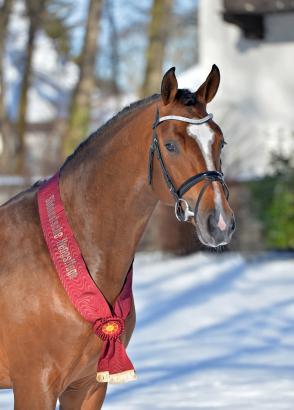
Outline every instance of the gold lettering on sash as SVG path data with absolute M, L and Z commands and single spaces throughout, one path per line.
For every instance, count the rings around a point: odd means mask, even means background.
M 49 223 L 53 236 L 56 241 L 57 251 L 58 251 L 58 255 L 65 267 L 66 274 L 70 279 L 74 279 L 78 274 L 76 266 L 76 260 L 72 257 L 68 243 L 68 238 L 64 236 L 63 230 L 57 215 L 55 205 L 55 197 L 53 193 L 45 201 L 48 219 Z

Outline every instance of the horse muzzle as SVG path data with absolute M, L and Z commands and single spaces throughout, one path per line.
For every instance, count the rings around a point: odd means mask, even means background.
M 215 209 L 207 216 L 201 219 L 200 215 L 196 215 L 194 219 L 195 219 L 197 233 L 199 238 L 201 242 L 207 246 L 215 247 L 219 246 L 226 245 L 230 242 L 236 227 L 235 219 L 233 214 L 231 210 L 225 214 L 221 212 L 217 209 Z

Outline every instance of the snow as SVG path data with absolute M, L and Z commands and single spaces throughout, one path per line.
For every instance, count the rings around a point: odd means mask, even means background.
M 104 409 L 137 410 L 158 409 L 237 410 L 289 410 L 294 408 L 294 255 L 264 254 L 247 260 L 240 254 L 196 254 L 183 258 L 168 257 L 156 254 L 138 254 L 135 263 L 134 289 L 137 311 L 137 325 L 128 350 L 138 374 L 138 381 L 124 385 L 109 387 Z M 12 409 L 12 393 L 4 389 L 0 394 L 1 410 Z
M 4 175 L 0 174 L 0 186 L 2 187 L 9 186 L 7 187 L 15 186 L 19 186 L 30 185 L 43 178 L 40 176 L 30 177 L 15 175 Z

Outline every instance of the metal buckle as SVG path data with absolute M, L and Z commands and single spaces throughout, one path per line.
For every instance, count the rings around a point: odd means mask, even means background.
M 194 216 L 194 212 L 190 210 L 190 209 L 189 205 L 185 199 L 181 198 L 180 198 L 176 201 L 175 206 L 175 215 L 179 222 L 184 222 L 188 221 L 189 218 Z M 183 207 L 184 205 L 184 209 Z

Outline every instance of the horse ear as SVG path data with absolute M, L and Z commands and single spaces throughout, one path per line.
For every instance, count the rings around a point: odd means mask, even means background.
M 217 66 L 214 64 L 208 76 L 205 81 L 199 88 L 196 92 L 196 96 L 197 100 L 205 104 L 209 103 L 214 97 L 216 95 L 220 82 L 220 72 Z
M 172 67 L 164 74 L 161 85 L 161 95 L 164 106 L 172 102 L 175 98 L 178 88 L 178 83 L 175 74 L 175 67 Z

